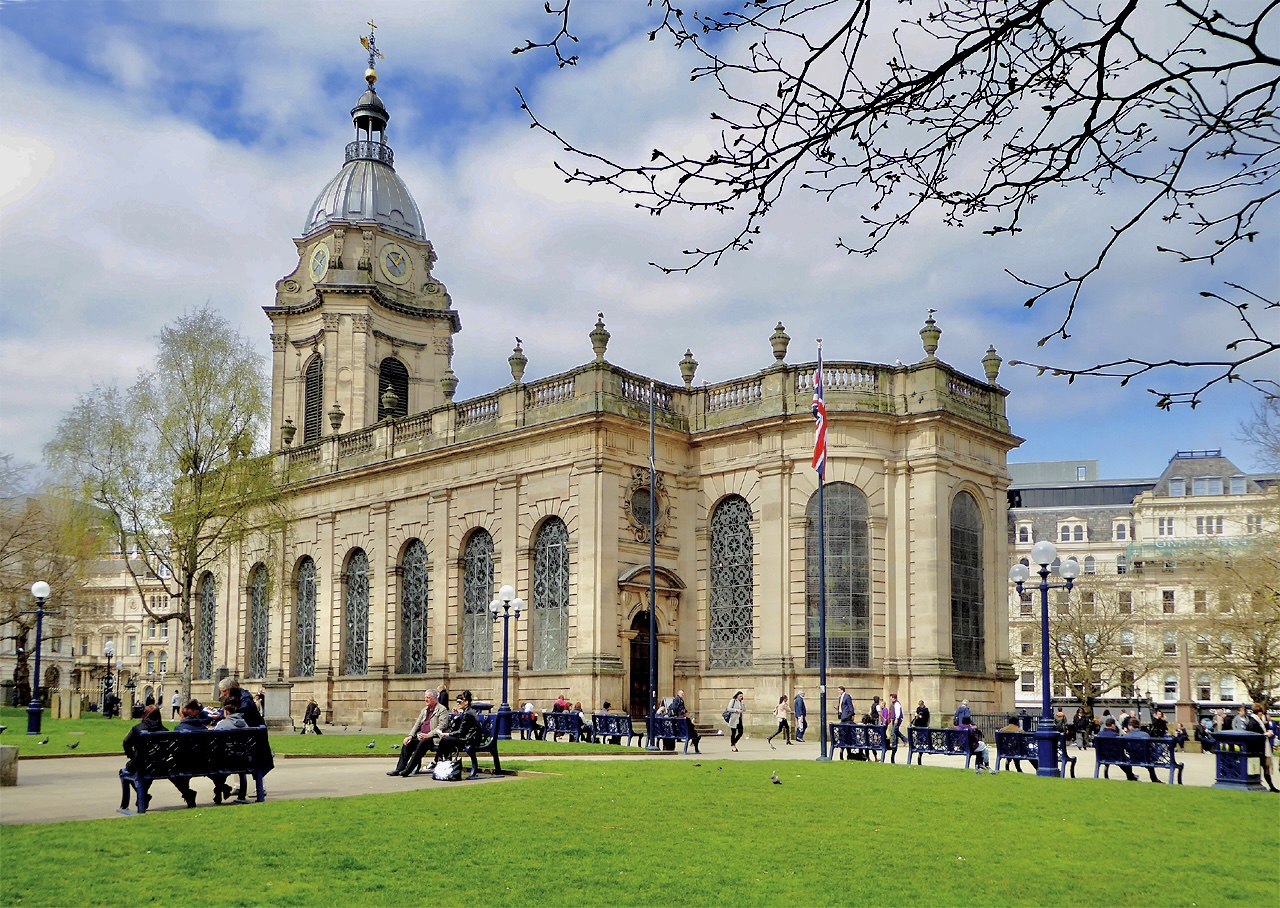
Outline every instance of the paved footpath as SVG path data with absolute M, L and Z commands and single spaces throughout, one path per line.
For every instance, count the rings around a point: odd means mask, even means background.
M 125 817 L 117 812 L 121 791 L 117 773 L 123 762 L 123 755 L 22 759 L 19 766 L 19 785 L 0 790 L 0 824 L 30 823 Z M 407 779 L 385 775 L 395 764 L 395 755 L 336 757 L 293 757 L 281 755 L 266 779 L 268 801 L 364 795 L 461 784 L 509 784 L 520 776 L 493 777 L 486 773 L 480 781 L 459 783 L 436 782 L 424 774 Z M 655 759 L 688 761 L 727 760 L 779 762 L 816 760 L 819 750 L 811 729 L 810 741 L 786 747 L 777 739 L 772 750 L 762 735 L 744 738 L 737 753 L 729 752 L 727 737 L 711 736 L 702 738 L 702 754 L 648 754 L 635 750 L 615 755 L 584 755 L 575 759 Z M 1208 786 L 1214 782 L 1213 755 L 1188 753 L 1177 756 L 1185 764 L 1184 785 Z M 168 781 L 157 781 L 151 788 L 153 800 L 148 813 L 186 809 L 176 789 Z M 211 782 L 197 778 L 192 784 L 198 795 L 198 810 L 247 810 L 253 804 L 213 806 Z M 1093 751 L 1071 749 L 1071 754 L 1078 757 L 1077 778 L 1092 778 L 1094 769 Z M 963 757 L 924 756 L 924 766 L 963 769 Z M 519 759 L 520 741 L 502 745 L 503 759 Z M 901 747 L 896 759 L 902 773 L 919 772 L 919 767 L 906 767 L 906 746 Z M 1121 771 L 1112 772 L 1112 784 L 1124 784 Z M 527 755 L 536 759 L 564 759 L 559 755 Z M 1144 770 L 1137 770 L 1141 784 L 1150 784 Z M 250 798 L 254 785 L 249 779 Z M 991 783 L 999 785 L 999 774 Z

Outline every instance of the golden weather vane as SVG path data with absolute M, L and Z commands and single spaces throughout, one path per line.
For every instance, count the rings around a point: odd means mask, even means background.
M 371 19 L 368 23 L 371 30 L 368 36 L 360 36 L 360 43 L 368 52 L 368 67 L 372 70 L 375 66 L 375 59 L 385 59 L 384 55 L 377 49 L 375 31 L 377 26 Z

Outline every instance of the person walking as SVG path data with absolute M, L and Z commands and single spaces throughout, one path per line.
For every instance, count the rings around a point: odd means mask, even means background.
M 892 748 L 896 750 L 900 741 L 906 742 L 907 738 L 901 733 L 901 727 L 905 717 L 903 707 L 896 693 L 891 693 L 889 704 L 889 717 L 892 728 Z
M 804 735 L 807 730 L 808 725 L 807 718 L 807 710 L 804 698 L 804 690 L 798 690 L 793 699 L 793 711 L 796 723 L 796 728 L 795 741 L 802 744 L 804 740 Z
M 844 686 L 839 686 L 838 689 L 840 693 L 838 704 L 838 713 L 839 721 L 843 723 L 850 723 L 854 722 L 855 708 L 852 697 L 847 691 Z
M 1252 713 L 1249 717 L 1249 725 L 1246 730 L 1264 735 L 1264 753 L 1260 762 L 1261 771 L 1266 785 L 1271 792 L 1279 791 L 1273 780 L 1272 766 L 1274 751 L 1275 735 L 1278 724 L 1267 717 L 1265 703 L 1254 703 Z
M 180 695 L 178 691 L 175 691 L 171 699 L 172 719 L 178 719 L 181 705 Z
M 727 708 L 729 716 L 727 721 L 730 731 L 730 746 L 732 752 L 738 752 L 737 744 L 741 740 L 744 730 L 744 716 L 745 708 L 743 691 L 736 691 Z
M 775 731 L 767 740 L 771 749 L 775 749 L 771 741 L 780 733 L 784 735 L 784 743 L 788 746 L 792 744 L 790 737 L 789 715 L 788 698 L 783 694 L 773 712 L 774 717 L 778 719 L 779 725 Z

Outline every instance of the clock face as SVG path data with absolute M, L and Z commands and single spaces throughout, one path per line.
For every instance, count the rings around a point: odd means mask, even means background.
M 327 272 L 330 261 L 330 254 L 328 246 L 320 242 L 310 249 L 309 260 L 309 271 L 312 282 L 317 283 L 321 281 Z
M 412 262 L 408 251 L 400 245 L 395 243 L 388 243 L 382 249 L 379 260 L 382 272 L 387 279 L 396 284 L 403 284 L 409 281 L 412 275 Z

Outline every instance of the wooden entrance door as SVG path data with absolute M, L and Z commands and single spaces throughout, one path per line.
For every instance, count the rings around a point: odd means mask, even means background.
M 649 677 L 650 673 L 649 660 L 649 617 L 647 612 L 639 612 L 634 619 L 630 628 L 637 632 L 630 642 L 630 692 L 628 711 L 633 720 L 642 719 L 648 715 L 649 703 Z

